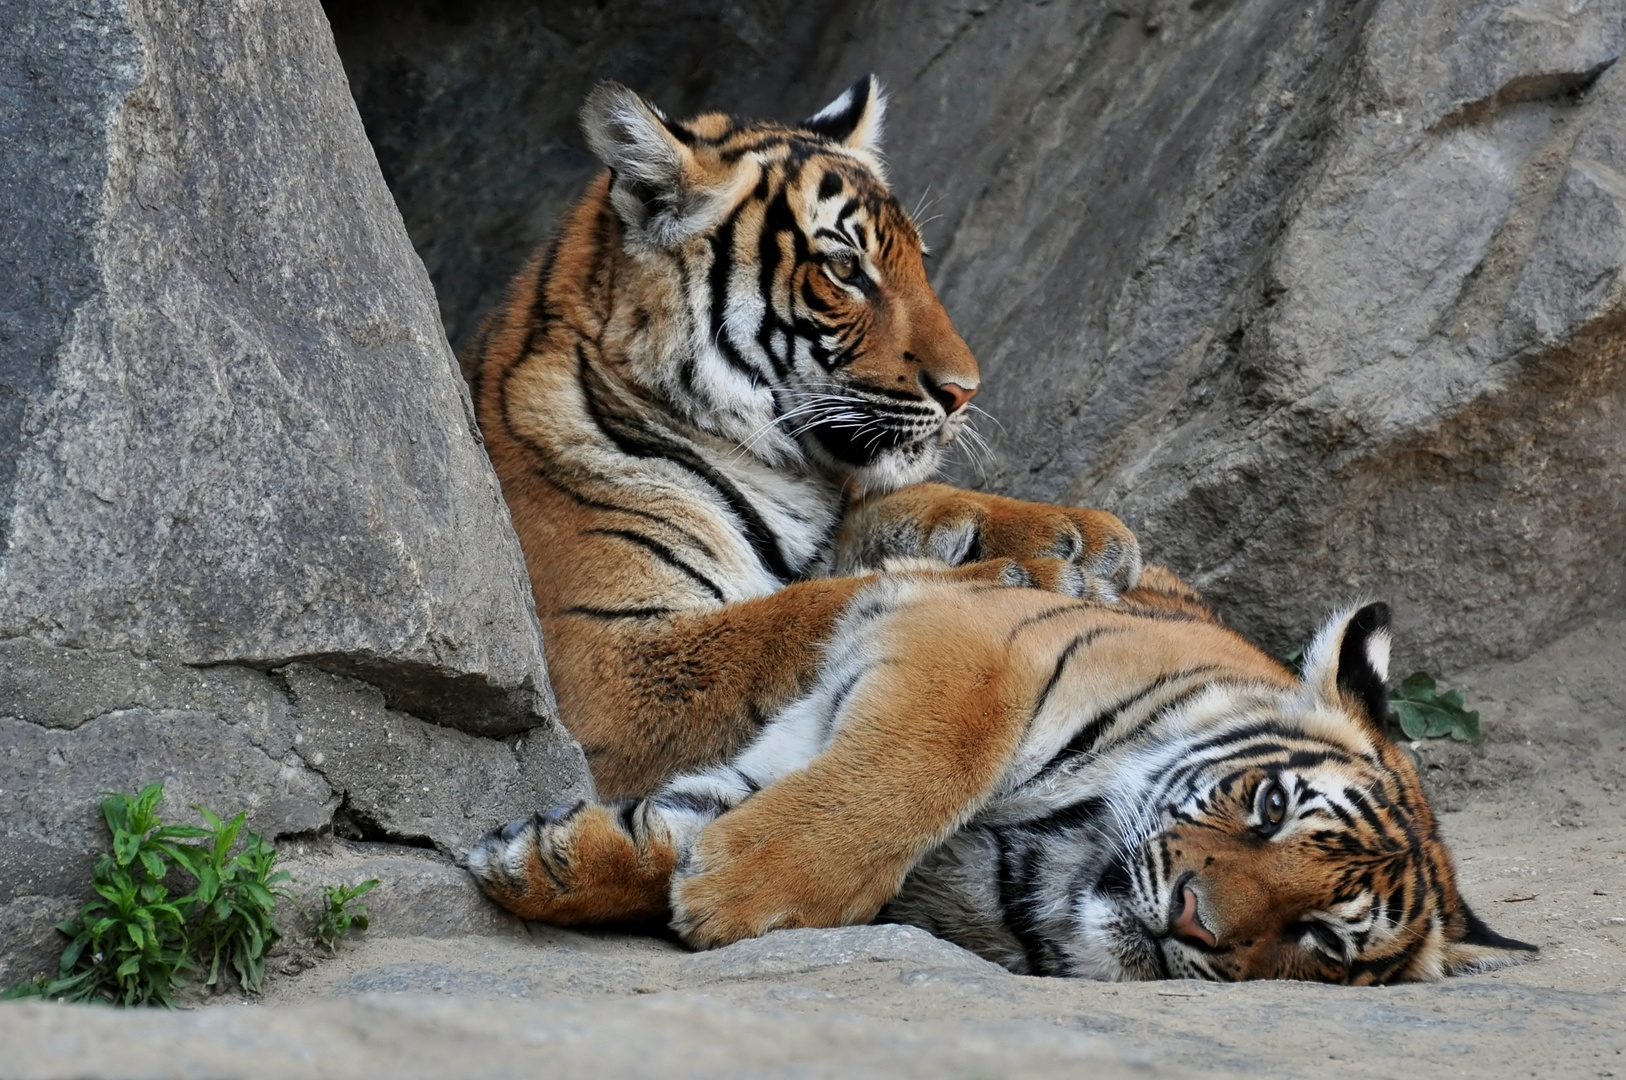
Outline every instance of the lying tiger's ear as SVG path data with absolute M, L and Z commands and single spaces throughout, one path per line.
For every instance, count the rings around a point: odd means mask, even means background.
M 874 75 L 865 75 L 824 108 L 801 123 L 802 128 L 831 141 L 855 149 L 878 152 L 886 102 L 880 83 Z
M 1319 700 L 1329 704 L 1350 701 L 1359 706 L 1369 721 L 1379 730 L 1383 729 L 1388 711 L 1386 689 L 1390 648 L 1390 608 L 1382 602 L 1336 613 L 1321 630 L 1304 654 L 1303 681 Z
M 1472 975 L 1533 960 L 1540 949 L 1535 945 L 1504 937 L 1493 930 L 1464 905 L 1462 909 L 1466 925 L 1463 940 L 1446 944 L 1443 963 L 1446 976 Z
M 721 202 L 719 178 L 710 177 L 689 146 L 694 137 L 679 124 L 670 121 L 660 109 L 625 87 L 608 81 L 597 86 L 586 99 L 580 121 L 590 149 L 614 172 L 610 200 L 632 236 L 658 247 L 672 247 L 714 226 Z

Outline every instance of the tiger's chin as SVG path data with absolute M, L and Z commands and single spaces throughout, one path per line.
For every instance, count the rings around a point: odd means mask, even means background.
M 821 432 L 815 442 L 815 457 L 828 472 L 852 478 L 861 494 L 881 494 L 932 479 L 938 473 L 947 444 L 934 431 L 924 436 L 878 438 L 867 442 L 846 437 L 844 433 L 828 434 Z
M 1150 981 L 1170 978 L 1171 973 L 1160 943 L 1134 914 L 1123 909 L 1115 898 L 1091 892 L 1075 901 L 1072 914 L 1072 934 L 1062 947 L 1071 976 L 1106 981 Z
M 919 433 L 886 432 L 882 435 L 857 438 L 842 429 L 816 430 L 813 434 L 813 458 L 829 472 L 851 478 L 861 494 L 882 494 L 932 479 L 938 475 L 946 452 L 959 438 L 963 424 L 949 421 L 932 430 Z

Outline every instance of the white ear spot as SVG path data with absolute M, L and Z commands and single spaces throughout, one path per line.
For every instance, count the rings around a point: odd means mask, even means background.
M 851 149 L 878 152 L 886 106 L 885 97 L 878 80 L 872 75 L 867 75 L 857 81 L 834 100 L 802 123 L 803 127 Z
M 809 118 L 808 125 L 823 124 L 831 122 L 851 109 L 856 87 L 850 87 L 835 99 Z
M 1391 636 L 1387 629 L 1376 631 L 1370 635 L 1366 643 L 1366 659 L 1380 680 L 1386 681 L 1388 677 L 1391 643 Z

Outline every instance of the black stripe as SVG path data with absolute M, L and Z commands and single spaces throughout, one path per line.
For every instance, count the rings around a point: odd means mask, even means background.
M 585 606 L 575 606 L 560 610 L 559 615 L 578 615 L 605 620 L 631 618 L 649 618 L 670 615 L 674 613 L 672 609 L 661 607 L 653 607 L 618 609 L 607 609 Z
M 578 505 L 592 509 L 625 514 L 655 523 L 678 534 L 687 543 L 697 549 L 709 559 L 716 559 L 715 552 L 701 537 L 664 517 L 654 513 L 601 500 L 585 495 L 562 483 L 553 475 L 538 469 L 535 474 L 547 484 L 559 491 Z M 539 452 L 539 456 L 547 456 Z
M 740 524 L 742 533 L 764 567 L 782 583 L 799 576 L 787 563 L 773 538 L 772 532 L 743 493 L 691 450 L 679 443 L 659 439 L 655 433 L 645 429 L 617 425 L 601 406 L 593 386 L 593 374 L 584 351 L 578 343 L 577 351 L 584 397 L 591 418 L 604 436 L 626 455 L 641 458 L 664 458 L 690 471 L 714 489 Z
M 719 816 L 728 809 L 728 805 L 714 794 L 684 791 L 659 793 L 653 798 L 656 805 L 664 809 L 681 809 L 703 814 Z
M 631 837 L 636 838 L 634 827 L 634 817 L 640 804 L 637 799 L 620 800 L 621 805 L 617 808 L 622 829 Z
M 1064 649 L 1058 658 L 1032 710 L 1030 723 L 1037 718 L 1060 679 L 1067 664 L 1078 649 L 1087 643 L 1087 635 L 1082 634 L 1074 637 Z
M 671 548 L 652 538 L 630 530 L 598 528 L 584 530 L 585 535 L 601 535 L 623 540 L 645 549 L 707 590 L 720 602 L 726 602 L 726 598 L 720 587 L 697 570 L 679 558 Z
M 1031 850 L 1025 853 L 1019 863 L 1015 861 L 1015 853 L 1004 830 L 994 829 L 993 834 L 998 847 L 998 881 L 1000 909 L 1004 925 L 1021 945 L 1031 975 L 1049 975 L 1045 957 L 1045 944 L 1034 923 L 1030 906 L 1033 899 L 1032 876 L 1038 853 Z
M 724 321 L 728 303 L 728 287 L 734 262 L 733 248 L 736 223 L 745 206 L 750 204 L 745 202 L 735 209 L 709 239 L 713 259 L 709 274 L 710 300 L 709 322 L 711 338 L 729 365 L 744 374 L 754 382 L 763 376 L 740 353 L 725 330 Z
M 1026 822 L 1023 827 L 1029 831 L 1052 835 L 1085 826 L 1095 825 L 1105 808 L 1104 799 L 1090 797 L 1073 804 L 1053 810 L 1045 816 Z M 1097 825 L 1096 832 L 1101 831 Z

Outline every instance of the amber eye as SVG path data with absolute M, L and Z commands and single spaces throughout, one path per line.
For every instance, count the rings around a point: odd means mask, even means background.
M 858 260 L 852 252 L 846 249 L 840 249 L 829 254 L 826 261 L 833 275 L 842 282 L 852 282 L 858 273 Z
M 1268 829 L 1274 829 L 1282 823 L 1286 815 L 1288 801 L 1286 793 L 1280 784 L 1273 780 L 1266 780 L 1258 797 L 1258 806 L 1262 824 Z

